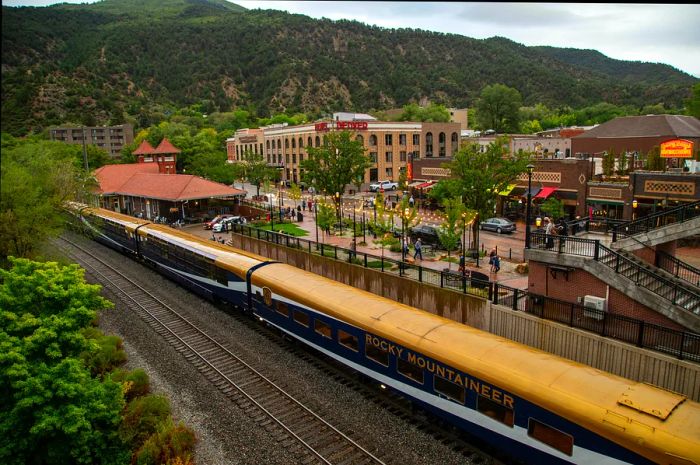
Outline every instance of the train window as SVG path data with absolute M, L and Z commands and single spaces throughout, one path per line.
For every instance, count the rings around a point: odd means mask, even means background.
M 338 330 L 338 342 L 342 345 L 348 348 L 357 352 L 359 349 L 358 339 L 357 337 L 346 332 L 342 330 Z
M 315 320 L 314 322 L 315 332 L 327 338 L 331 338 L 331 327 L 327 324 L 324 322 L 320 320 Z
M 435 375 L 434 378 L 434 387 L 435 391 L 439 393 L 444 395 L 450 399 L 458 402 L 464 405 L 465 399 L 465 391 L 464 387 L 439 376 Z
M 228 279 L 226 270 L 218 267 L 215 270 L 216 277 L 216 281 L 221 284 L 225 286 L 228 286 Z
M 514 423 L 514 419 L 513 410 L 500 404 L 494 402 L 484 396 L 478 395 L 477 398 L 477 410 L 487 416 L 512 427 Z
M 294 311 L 293 312 L 293 319 L 298 323 L 306 327 L 310 326 L 309 325 L 309 315 L 304 312 L 296 310 Z
M 384 366 L 388 366 L 389 362 L 389 355 L 387 351 L 375 346 L 370 344 L 366 344 L 365 351 L 366 357 Z
M 528 427 L 528 435 L 564 453 L 571 456 L 573 451 L 573 437 L 541 422 L 530 417 Z
M 276 304 L 276 311 L 281 314 L 288 317 L 289 316 L 289 312 L 287 304 L 285 302 L 277 301 Z
M 423 384 L 424 380 L 424 371 L 415 365 L 409 362 L 399 358 L 397 360 L 397 371 L 403 375 L 407 377 L 420 384 Z

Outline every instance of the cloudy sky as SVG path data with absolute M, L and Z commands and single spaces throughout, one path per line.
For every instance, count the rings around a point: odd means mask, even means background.
M 246 1 L 233 1 L 249 9 L 259 8 L 283 10 L 316 18 L 349 19 L 389 28 L 404 27 L 459 34 L 478 39 L 499 36 L 527 45 L 545 45 L 597 50 L 612 58 L 627 60 L 665 63 L 700 78 L 700 5 L 684 4 L 669 5 L 653 4 L 498 3 L 448 2 L 359 2 L 291 1 Z M 11 6 L 20 5 L 43 6 L 57 1 L 2 0 L 3 5 Z M 82 3 L 90 0 L 66 0 L 70 3 Z

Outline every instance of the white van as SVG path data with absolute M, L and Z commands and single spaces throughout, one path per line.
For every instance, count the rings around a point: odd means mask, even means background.
M 229 225 L 234 224 L 245 224 L 246 222 L 245 218 L 238 216 L 233 216 L 224 219 L 214 225 L 213 231 L 218 233 L 223 232 L 229 229 Z

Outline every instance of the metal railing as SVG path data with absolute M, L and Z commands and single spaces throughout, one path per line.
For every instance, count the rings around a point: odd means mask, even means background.
M 694 218 L 700 216 L 700 201 L 686 204 L 649 215 L 643 217 L 632 221 L 616 225 L 612 229 L 612 241 L 614 242 L 618 239 L 618 235 L 625 236 L 631 236 L 663 227 L 669 224 L 686 222 Z
M 696 268 L 689 264 L 671 255 L 659 250 L 657 253 L 657 266 L 676 277 L 696 287 L 700 287 L 700 269 Z
M 700 315 L 700 294 L 678 283 L 668 280 L 621 254 L 601 244 L 599 240 L 595 240 L 564 236 L 548 236 L 543 233 L 537 232 L 531 234 L 531 248 L 547 250 L 558 253 L 589 257 L 608 267 L 619 274 L 674 304 L 696 315 Z
M 469 274 L 463 275 L 455 271 L 441 271 L 403 262 L 386 257 L 370 254 L 249 226 L 235 224 L 232 232 L 329 258 L 354 264 L 442 288 L 487 299 L 493 303 L 581 329 L 683 359 L 700 363 L 700 334 L 667 328 L 637 319 L 588 308 L 579 304 L 566 302 L 497 283 Z M 564 239 L 564 247 L 581 255 L 595 256 L 597 247 L 603 247 L 596 241 L 569 237 Z M 533 233 L 533 239 L 538 238 L 536 244 L 545 245 L 544 234 Z

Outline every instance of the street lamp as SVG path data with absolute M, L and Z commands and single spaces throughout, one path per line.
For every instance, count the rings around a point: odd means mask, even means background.
M 356 251 L 356 209 L 354 205 L 353 206 L 353 225 L 352 238 L 353 252 Z
M 463 212 L 462 215 L 463 230 L 462 237 L 462 273 L 465 274 L 466 270 L 466 222 L 467 212 Z
M 314 212 L 316 231 L 316 247 L 318 250 L 319 244 L 319 231 L 318 227 L 317 208 L 317 204 L 315 201 L 313 204 L 314 208 Z
M 632 202 L 632 209 L 633 207 L 632 216 L 632 220 L 634 221 L 636 217 L 636 210 L 638 206 L 638 203 L 636 199 L 635 198 Z
M 533 164 L 528 164 L 526 167 L 528 174 L 528 189 L 527 193 L 526 216 L 526 227 L 525 248 L 528 249 L 531 247 L 531 227 L 530 223 L 531 219 L 531 193 L 532 173 L 535 167 Z
M 280 181 L 279 190 L 279 202 L 280 216 L 282 216 L 283 204 L 283 190 L 282 190 L 284 183 L 284 181 Z
M 272 196 L 270 195 L 268 195 L 269 200 L 270 212 L 270 217 L 271 231 L 274 231 L 274 214 L 272 202 Z
M 342 212 L 341 210 L 342 206 L 342 201 L 341 196 L 339 192 L 336 192 L 335 195 L 337 205 L 340 234 L 342 237 Z

